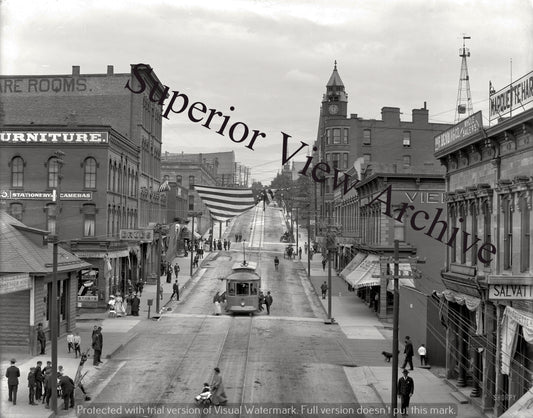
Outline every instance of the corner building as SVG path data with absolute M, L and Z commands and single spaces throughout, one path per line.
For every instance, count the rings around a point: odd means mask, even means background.
M 161 126 L 161 106 L 149 100 L 148 93 L 153 87 L 156 96 L 163 94 L 163 87 L 149 65 L 142 65 L 128 73 L 115 74 L 112 66 L 108 66 L 106 74 L 81 74 L 78 66 L 73 66 L 72 75 L 2 76 L 0 82 L 3 109 L 1 139 L 2 177 L 1 181 L 2 203 L 13 215 L 33 227 L 49 230 L 57 225 L 60 236 L 66 247 L 95 266 L 80 278 L 78 301 L 80 306 L 105 306 L 107 299 L 113 292 L 126 290 L 130 284 L 141 278 L 150 280 L 159 274 L 160 245 L 152 230 L 165 221 L 167 199 L 159 193 L 162 133 Z M 62 192 L 76 192 L 72 203 L 63 197 L 59 211 L 54 212 L 48 195 L 58 185 Z M 134 91 L 138 91 L 140 78 L 148 85 L 144 93 L 136 94 L 125 88 L 127 82 Z M 60 182 L 59 165 L 54 155 L 56 151 L 63 151 Z M 96 134 L 106 138 L 98 141 L 80 140 Z
M 480 112 L 461 122 L 451 130 L 435 138 L 435 155 L 446 168 L 446 183 L 448 214 L 448 233 L 446 237 L 450 241 L 452 228 L 457 228 L 457 239 L 447 246 L 446 264 L 441 276 L 447 290 L 438 293 L 442 304 L 443 318 L 447 325 L 447 377 L 460 388 L 471 387 L 470 395 L 483 410 L 493 409 L 494 416 L 503 416 L 517 405 L 530 403 L 533 371 L 533 255 L 531 239 L 533 220 L 532 204 L 533 188 L 533 109 L 529 109 L 502 120 L 495 126 L 484 129 Z

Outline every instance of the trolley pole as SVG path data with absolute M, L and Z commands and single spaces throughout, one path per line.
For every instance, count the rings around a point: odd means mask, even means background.
M 308 279 L 310 278 L 311 258 L 311 238 L 310 240 L 311 235 L 310 231 L 311 225 L 311 221 L 310 216 L 311 218 L 311 213 L 312 212 L 308 211 L 307 233 L 307 241 L 308 245 L 307 250 L 307 264 L 308 266 L 307 271 L 307 275 Z
M 392 364 L 392 374 L 391 407 L 391 417 L 393 418 L 397 416 L 397 393 L 398 371 L 398 350 L 399 316 L 399 285 L 398 281 L 399 271 L 399 240 L 394 240 L 394 271 L 393 275 L 394 285 L 394 294 L 393 317 L 393 325 Z

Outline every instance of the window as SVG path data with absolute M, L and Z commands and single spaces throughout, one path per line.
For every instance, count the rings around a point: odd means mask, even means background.
M 84 204 L 82 208 L 83 218 L 83 237 L 95 237 L 95 220 L 96 210 L 95 205 L 91 204 Z
M 365 163 L 369 163 L 371 160 L 371 154 L 363 154 L 364 162 Z
M 96 188 L 96 172 L 97 164 L 95 158 L 90 157 L 85 160 L 84 169 L 84 187 L 93 189 Z
M 189 190 L 193 190 L 194 189 L 193 185 L 194 187 L 195 177 L 193 176 L 189 176 Z
M 333 131 L 333 144 L 340 144 L 340 128 L 334 128 Z
M 371 143 L 371 130 L 369 129 L 364 129 L 363 132 L 363 145 L 370 145 Z
M 348 167 L 348 161 L 349 155 L 348 153 L 344 153 L 342 154 L 343 160 L 342 165 L 342 169 L 347 169 Z
M 411 132 L 407 131 L 406 131 L 404 132 L 403 133 L 403 147 L 410 147 L 411 145 Z
M 249 283 L 238 283 L 237 281 L 236 286 L 236 295 L 239 296 L 243 295 L 241 296 L 249 295 Z
M 343 139 L 342 143 L 344 144 L 348 144 L 349 136 L 349 130 L 348 128 L 344 128 L 343 131 Z
M 22 221 L 23 207 L 21 203 L 11 203 L 10 206 L 10 212 L 9 210 L 10 215 L 20 221 Z
M 336 168 L 339 169 L 339 153 L 333 153 L 332 156 L 332 168 Z
M 461 205 L 459 211 L 459 216 L 463 219 L 463 223 L 461 221 L 459 237 L 464 237 L 466 232 L 466 226 L 467 212 L 466 203 L 462 204 Z M 461 265 L 466 263 L 466 253 L 462 250 L 461 245 L 459 245 L 460 261 Z
M 484 242 L 487 243 L 491 243 L 491 218 L 490 207 L 488 202 L 484 202 L 483 205 L 483 225 Z M 490 262 L 489 262 L 484 265 L 486 266 L 490 266 Z
M 53 157 L 48 160 L 48 187 L 51 188 L 57 188 L 58 186 L 59 174 L 59 162 L 57 158 Z
M 51 203 L 46 205 L 46 220 L 47 230 L 48 230 L 50 234 L 55 235 L 56 233 L 57 208 L 55 203 Z
M 182 177 L 181 175 L 177 175 L 176 178 L 176 182 L 178 185 L 182 185 Z
M 411 156 L 407 155 L 404 155 L 403 158 L 403 163 L 404 167 L 409 167 L 411 164 Z
M 23 158 L 19 157 L 14 157 L 11 161 L 11 167 L 12 181 L 11 183 L 12 187 L 23 187 L 24 164 Z
M 330 145 L 332 142 L 332 129 L 327 129 L 326 132 L 326 145 Z
M 530 256 L 530 241 L 531 237 L 530 220 L 530 210 L 529 210 L 526 197 L 522 197 L 519 202 L 519 207 L 521 220 L 520 227 L 520 272 L 525 272 L 529 270 L 530 262 L 529 258 Z
M 452 227 L 456 227 L 457 225 L 457 217 L 456 210 L 458 210 L 454 207 L 450 207 L 449 205 L 448 209 L 450 214 L 450 218 Z M 450 251 L 450 262 L 456 262 L 457 257 L 456 256 L 456 240 L 453 240 Z
M 471 237 L 476 237 L 478 234 L 478 215 L 476 205 L 477 204 L 471 203 L 470 214 L 471 212 Z M 471 265 L 477 265 L 477 257 L 478 247 L 476 242 L 472 247 L 471 252 Z M 472 238 L 474 243 L 476 241 Z
M 401 222 L 395 220 L 394 223 L 394 239 L 404 243 L 405 240 L 405 224 Z
M 194 196 L 192 195 L 188 196 L 188 198 L 189 203 L 188 205 L 189 207 L 189 211 L 194 211 L 194 197 Z
M 504 244 L 504 269 L 512 269 L 512 241 L 513 219 L 513 213 L 512 202 L 510 198 L 504 198 L 502 201 L 504 217 L 504 232 L 503 236 Z

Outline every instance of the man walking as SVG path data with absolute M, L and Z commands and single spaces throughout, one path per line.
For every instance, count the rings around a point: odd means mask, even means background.
M 15 366 L 16 360 L 11 358 L 11 367 L 7 368 L 5 376 L 7 377 L 8 389 L 8 401 L 13 402 L 13 405 L 16 405 L 18 385 L 19 383 L 18 379 L 20 376 L 20 370 Z
M 403 372 L 403 376 L 399 379 L 397 387 L 397 394 L 401 399 L 401 407 L 400 411 L 403 417 L 408 415 L 407 411 L 409 406 L 410 398 L 414 392 L 414 382 L 412 378 L 408 376 L 408 370 L 404 368 Z
M 92 347 L 94 351 L 93 365 L 96 366 L 103 362 L 101 362 L 101 356 L 103 345 L 103 337 L 101 333 L 101 327 L 98 327 L 96 331 L 93 335 L 92 343 Z
M 321 286 L 322 298 L 323 299 L 325 299 L 327 294 L 328 286 L 325 280 Z
M 36 405 L 35 401 L 36 383 L 36 377 L 35 373 L 36 367 L 31 367 L 27 378 L 28 382 L 29 394 L 29 404 L 32 405 Z
M 175 283 L 173 285 L 173 292 L 171 296 L 170 300 L 173 300 L 174 295 L 176 295 L 176 300 L 179 301 L 179 289 L 178 280 L 175 280 Z
M 413 369 L 413 365 L 412 358 L 414 354 L 413 346 L 408 335 L 405 338 L 405 350 L 404 348 L 405 359 L 403 364 L 401 368 L 405 369 L 407 364 L 408 363 L 409 363 L 411 372 Z
M 174 271 L 176 279 L 176 280 L 178 279 L 178 275 L 180 271 L 180 267 L 177 262 L 174 266 Z
M 275 270 L 277 271 L 279 266 L 279 259 L 276 255 L 274 259 Z
M 43 390 L 43 386 L 44 376 L 42 368 L 42 361 L 38 361 L 35 370 L 35 374 L 36 386 L 35 397 L 37 401 L 40 401 L 42 396 Z
M 43 355 L 47 353 L 45 353 L 46 343 L 46 336 L 43 329 L 43 324 L 39 322 L 37 330 L 37 338 L 40 344 L 40 354 Z
M 273 302 L 273 299 L 271 295 L 270 291 L 268 291 L 266 296 L 265 297 L 265 304 L 267 308 L 267 314 L 270 315 L 270 307 Z
M 139 316 L 139 312 L 140 300 L 137 296 L 137 294 L 134 294 L 131 304 L 131 311 L 133 316 Z

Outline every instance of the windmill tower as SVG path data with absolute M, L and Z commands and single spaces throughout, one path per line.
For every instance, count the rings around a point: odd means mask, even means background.
M 463 36 L 463 47 L 459 50 L 460 52 L 459 56 L 462 58 L 459 84 L 457 98 L 455 117 L 455 123 L 459 122 L 462 119 L 469 116 L 473 113 L 472 101 L 471 96 L 467 63 L 467 57 L 470 57 L 470 53 L 469 49 L 465 47 L 465 40 L 472 38 L 469 36 Z

